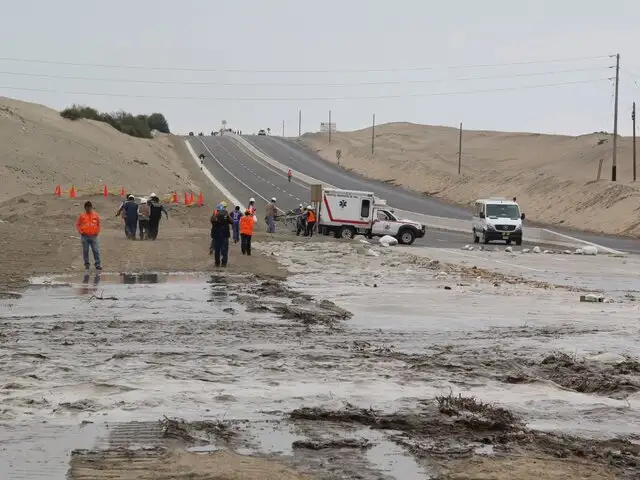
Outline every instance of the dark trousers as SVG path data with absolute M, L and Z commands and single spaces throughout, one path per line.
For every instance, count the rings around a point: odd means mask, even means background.
M 140 219 L 138 223 L 139 223 L 139 229 L 140 239 L 143 240 L 147 239 L 149 235 L 149 220 L 145 219 Z
M 136 235 L 137 227 L 138 220 L 136 216 L 131 218 L 126 218 L 125 221 L 125 232 L 126 236 L 130 239 L 134 239 Z
M 214 260 L 216 266 L 226 266 L 228 261 L 229 239 L 228 237 L 212 237 L 212 243 L 211 247 L 214 253 Z
M 306 230 L 305 235 L 306 236 L 312 237 L 313 235 L 313 231 L 315 226 L 315 222 L 307 222 Z
M 243 255 L 251 255 L 251 245 L 252 235 L 242 234 L 241 237 L 241 251 Z
M 300 236 L 299 235 L 306 232 L 306 221 L 302 220 L 298 220 L 296 226 L 296 235 Z
M 157 237 L 159 228 L 160 219 L 150 219 L 149 222 L 148 238 L 154 241 Z

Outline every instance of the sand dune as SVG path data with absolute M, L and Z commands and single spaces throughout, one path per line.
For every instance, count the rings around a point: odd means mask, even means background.
M 618 138 L 618 182 L 610 182 L 612 155 L 612 136 L 605 133 L 596 133 L 574 137 L 569 136 L 481 131 L 464 131 L 463 136 L 462 175 L 458 176 L 458 130 L 454 128 L 403 123 L 392 123 L 376 127 L 375 154 L 371 154 L 371 129 L 334 133 L 330 145 L 326 134 L 304 134 L 300 141 L 330 162 L 336 162 L 336 149 L 342 149 L 341 165 L 367 177 L 379 180 L 391 180 L 410 189 L 439 197 L 451 202 L 466 205 L 478 198 L 492 196 L 516 197 L 530 220 L 599 232 L 630 235 L 640 234 L 638 211 L 640 204 L 640 187 L 632 182 L 632 138 Z M 604 160 L 601 181 L 596 181 L 600 158 Z
M 57 111 L 41 105 L 0 97 L 0 201 L 26 193 L 53 193 L 56 185 L 60 184 L 63 189 L 69 189 L 73 184 L 80 194 L 98 193 L 105 182 L 113 192 L 119 192 L 121 187 L 134 193 L 165 192 L 175 189 L 180 190 L 193 187 L 189 174 L 181 160 L 172 136 L 160 135 L 152 140 L 134 138 L 117 131 L 105 123 L 86 120 L 70 121 L 61 117 Z

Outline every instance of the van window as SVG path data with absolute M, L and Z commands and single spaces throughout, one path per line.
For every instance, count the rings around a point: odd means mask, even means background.
M 514 204 L 489 204 L 487 207 L 486 217 L 491 218 L 507 218 L 515 220 L 520 218 L 520 213 L 518 205 Z
M 369 217 L 370 213 L 370 200 L 366 199 L 364 199 L 363 201 L 362 199 L 361 212 L 361 217 Z
M 483 204 L 478 202 L 476 202 L 474 206 L 473 216 L 475 217 L 479 217 L 480 212 L 483 210 Z

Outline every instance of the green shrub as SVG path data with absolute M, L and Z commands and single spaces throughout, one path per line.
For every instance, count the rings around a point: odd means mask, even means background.
M 164 133 L 170 133 L 169 126 L 167 121 L 163 114 L 159 113 L 154 113 L 150 115 L 134 115 L 125 111 L 121 111 L 110 113 L 100 113 L 96 109 L 86 106 L 75 104 L 59 112 L 62 117 L 73 121 L 83 118 L 107 123 L 122 133 L 132 136 L 142 138 L 152 138 L 151 130 L 157 130 Z

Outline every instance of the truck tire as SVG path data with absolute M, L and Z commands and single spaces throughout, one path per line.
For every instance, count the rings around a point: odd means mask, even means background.
M 398 241 L 400 244 L 411 245 L 415 240 L 416 236 L 414 232 L 410 229 L 407 228 L 400 230 L 398 234 Z
M 345 226 L 341 227 L 338 233 L 338 237 L 344 239 L 352 240 L 355 236 L 356 233 L 354 228 L 350 226 Z

